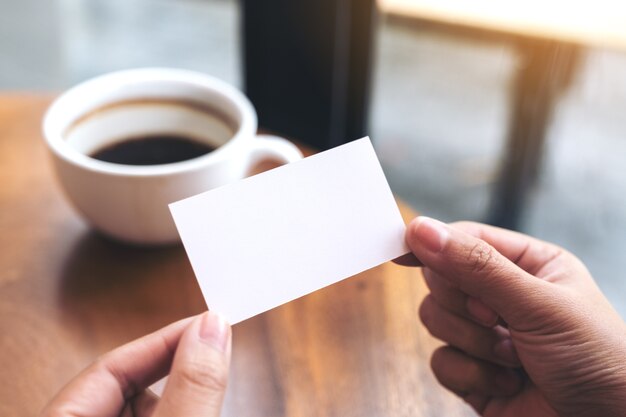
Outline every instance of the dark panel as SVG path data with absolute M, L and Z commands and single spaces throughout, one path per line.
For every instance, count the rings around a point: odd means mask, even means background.
M 321 150 L 366 135 L 375 9 L 374 0 L 320 0 L 315 2 L 284 0 L 242 0 L 242 9 L 244 49 L 244 70 L 245 90 L 258 111 L 260 127 L 300 140 Z

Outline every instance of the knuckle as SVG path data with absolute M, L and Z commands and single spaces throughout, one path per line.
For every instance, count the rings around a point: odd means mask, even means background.
M 226 389 L 228 377 L 228 371 L 226 367 L 221 361 L 214 360 L 204 362 L 196 361 L 190 361 L 180 368 L 178 374 L 182 384 L 193 389 L 193 388 L 218 392 Z
M 441 347 L 434 351 L 431 357 L 430 366 L 436 379 L 445 387 L 451 389 L 456 385 L 453 380 L 455 379 L 455 371 L 451 372 L 450 363 L 450 356 L 451 352 L 449 347 Z
M 486 271 L 493 266 L 496 258 L 495 256 L 494 249 L 486 243 L 482 241 L 478 241 L 473 246 L 467 255 L 467 263 L 472 272 L 481 273 Z
M 446 352 L 446 347 L 440 347 L 433 352 L 430 363 L 431 368 L 437 377 L 440 373 L 442 368 L 446 362 L 445 358 Z
M 88 370 L 97 374 L 107 374 L 114 378 L 119 386 L 124 388 L 124 395 L 130 397 L 141 391 L 141 390 L 135 383 L 132 378 L 128 378 L 127 374 L 121 369 L 115 365 L 123 352 L 122 348 L 118 348 L 114 350 L 103 354 L 98 357 L 88 369 Z
M 434 272 L 429 268 L 425 267 L 423 268 L 422 269 L 422 274 L 424 278 L 425 283 L 426 283 L 428 288 L 432 291 L 432 287 L 433 287 L 435 283 Z
M 424 298 L 418 310 L 418 314 L 420 319 L 424 325 L 428 328 L 430 328 L 432 324 L 432 314 L 431 314 L 433 306 L 433 302 L 432 295 L 429 295 Z

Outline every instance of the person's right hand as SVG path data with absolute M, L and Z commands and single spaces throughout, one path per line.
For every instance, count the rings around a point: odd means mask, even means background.
M 597 287 L 586 268 L 576 257 L 559 247 L 521 234 L 474 223 L 459 223 L 447 225 L 432 219 L 422 217 L 414 220 L 407 229 L 406 240 L 414 255 L 424 266 L 424 276 L 431 291 L 420 308 L 420 317 L 431 333 L 449 344 L 435 352 L 432 358 L 432 370 L 443 385 L 463 398 L 481 414 L 488 417 L 565 416 L 626 416 L 626 326 Z

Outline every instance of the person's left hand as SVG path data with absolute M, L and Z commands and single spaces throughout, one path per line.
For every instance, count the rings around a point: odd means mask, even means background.
M 104 355 L 83 371 L 57 394 L 42 412 L 41 417 L 81 417 L 180 416 L 191 417 L 196 416 L 215 417 L 219 416 L 227 382 L 231 348 L 231 327 L 215 313 L 207 312 L 193 318 L 188 318 L 172 324 L 158 331 L 116 349 Z M 169 371 L 170 375 L 161 400 L 147 390 L 148 386 L 165 376 Z

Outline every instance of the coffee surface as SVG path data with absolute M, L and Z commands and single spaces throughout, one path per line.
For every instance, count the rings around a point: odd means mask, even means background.
M 216 149 L 208 144 L 184 136 L 172 135 L 148 135 L 150 136 L 137 137 L 128 139 L 112 144 L 93 152 L 90 156 L 95 159 L 112 163 L 130 165 L 155 165 L 179 162 L 195 158 L 206 154 Z

